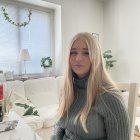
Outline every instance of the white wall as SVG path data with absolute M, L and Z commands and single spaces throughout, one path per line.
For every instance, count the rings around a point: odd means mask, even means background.
M 140 0 L 108 0 L 104 5 L 104 40 L 103 38 L 104 49 L 111 49 L 113 52 L 114 58 L 117 60 L 116 65 L 111 72 L 112 76 L 113 76 L 114 80 L 118 81 L 135 82 L 140 82 L 140 38 Z
M 59 1 L 53 0 L 52 2 L 58 4 L 58 2 L 61 6 L 61 10 L 62 22 L 61 20 L 62 28 L 62 49 L 63 47 L 62 58 L 63 62 L 60 61 L 61 66 L 60 67 L 59 73 L 63 72 L 63 68 L 65 67 L 65 60 L 67 48 L 69 45 L 70 41 L 75 34 L 79 32 L 91 32 L 89 33 L 95 32 L 100 34 L 100 41 L 102 45 L 103 36 L 102 38 L 103 32 L 103 6 L 101 1 L 97 0 L 58 0 Z M 47 1 L 51 2 L 52 1 L 50 0 L 45 0 L 43 1 Z
M 67 48 L 69 45 L 72 38 L 76 33 L 81 32 L 91 32 L 89 33 L 95 32 L 100 34 L 100 41 L 102 45 L 103 24 L 103 9 L 102 4 L 100 1 L 96 0 L 62 0 L 62 34 L 63 38 L 62 41 L 64 54 L 63 55 L 64 60 Z
M 104 0 L 103 4 L 101 0 L 43 0 L 45 1 L 52 2 L 61 6 L 61 14 L 62 18 L 61 22 L 62 26 L 62 44 L 57 45 L 63 47 L 58 48 L 56 53 L 60 54 L 56 59 L 61 61 L 56 64 L 59 69 L 57 69 L 58 74 L 61 74 L 65 65 L 64 65 L 67 47 L 69 46 L 69 43 L 74 34 L 78 32 L 85 32 L 83 31 L 91 32 L 95 32 L 100 34 L 100 43 L 104 50 L 111 49 L 113 53 L 114 57 L 117 61 L 115 66 L 111 72 L 113 79 L 117 81 L 124 81 L 129 82 L 131 81 L 140 83 L 140 75 L 139 73 L 140 69 L 140 65 L 139 61 L 140 57 L 139 52 L 140 51 L 139 47 L 140 43 L 139 39 L 140 35 L 140 27 L 139 29 L 140 21 L 140 0 Z M 54 43 L 58 44 L 57 41 Z M 57 23 L 60 24 L 60 22 Z
M 61 0 L 43 0 L 41 1 L 46 1 L 52 3 L 58 4 L 61 5 Z

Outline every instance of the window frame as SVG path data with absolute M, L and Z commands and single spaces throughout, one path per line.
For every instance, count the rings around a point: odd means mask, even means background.
M 53 68 L 52 66 L 53 72 L 55 67 L 54 61 L 55 57 L 55 48 L 54 39 L 55 41 L 54 36 L 54 27 L 55 29 L 54 22 L 54 9 L 48 8 L 45 6 L 44 7 L 39 5 L 35 5 L 28 3 L 26 3 L 18 1 L 7 1 L 9 0 L 4 1 L 2 0 L 0 3 L 4 4 L 8 4 L 15 5 L 18 7 L 18 11 L 20 7 L 22 8 L 29 9 L 33 9 L 39 11 L 48 13 L 50 16 L 50 33 L 51 37 L 50 35 L 51 41 L 50 39 L 51 44 L 50 53 L 50 57 L 52 58 L 53 62 Z M 17 38 L 19 46 L 18 49 L 19 52 L 21 48 L 20 44 L 21 40 L 20 35 L 20 28 L 16 29 L 18 30 L 18 38 Z M 19 75 L 23 74 L 21 73 L 23 68 L 22 69 L 22 65 L 20 61 L 18 64 L 18 75 Z M 31 74 L 42 74 L 40 73 L 28 73 Z M 20 16 L 19 14 L 17 18 L 19 19 L 19 15 Z

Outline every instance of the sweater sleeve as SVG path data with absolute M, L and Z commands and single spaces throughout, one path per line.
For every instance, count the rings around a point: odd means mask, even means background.
M 63 140 L 63 137 L 65 133 L 65 129 L 59 126 L 59 124 L 57 124 L 53 127 L 53 131 L 51 136 L 51 140 Z
M 105 129 L 107 136 L 107 140 L 129 140 L 130 138 L 130 125 L 128 112 L 123 102 L 123 98 L 118 94 L 117 96 L 117 93 L 114 93 L 114 96 L 113 93 L 103 93 L 99 98 L 99 102 L 97 108 L 98 113 L 102 116 L 104 121 Z

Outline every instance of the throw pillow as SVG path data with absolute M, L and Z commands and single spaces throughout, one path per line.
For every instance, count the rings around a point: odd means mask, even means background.
M 127 91 L 122 91 L 122 96 L 124 100 L 125 105 L 128 109 L 128 104 L 129 96 L 129 92 Z

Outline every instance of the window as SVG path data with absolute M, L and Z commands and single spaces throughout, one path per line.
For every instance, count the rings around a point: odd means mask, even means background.
M 4 70 L 5 71 L 7 70 L 14 71 L 14 74 L 17 74 L 24 73 L 24 69 L 23 62 L 19 62 L 19 52 L 21 48 L 28 49 L 29 53 L 31 57 L 31 61 L 27 61 L 26 63 L 26 67 L 27 73 L 39 73 L 43 72 L 43 70 L 40 65 L 40 61 L 42 57 L 53 56 L 52 51 L 53 47 L 52 44 L 53 18 L 53 12 L 52 10 L 35 6 L 24 5 L 16 3 L 8 3 L 8 6 L 6 6 L 6 10 L 8 13 L 11 19 L 16 22 L 20 22 L 28 21 L 28 9 L 32 9 L 32 11 L 31 20 L 29 24 L 24 27 L 17 27 L 6 21 L 5 20 L 1 10 L 0 13 L 0 28 L 1 26 L 0 30 L 0 70 Z M 4 3 L 0 3 L 1 9 L 1 7 L 7 5 Z

